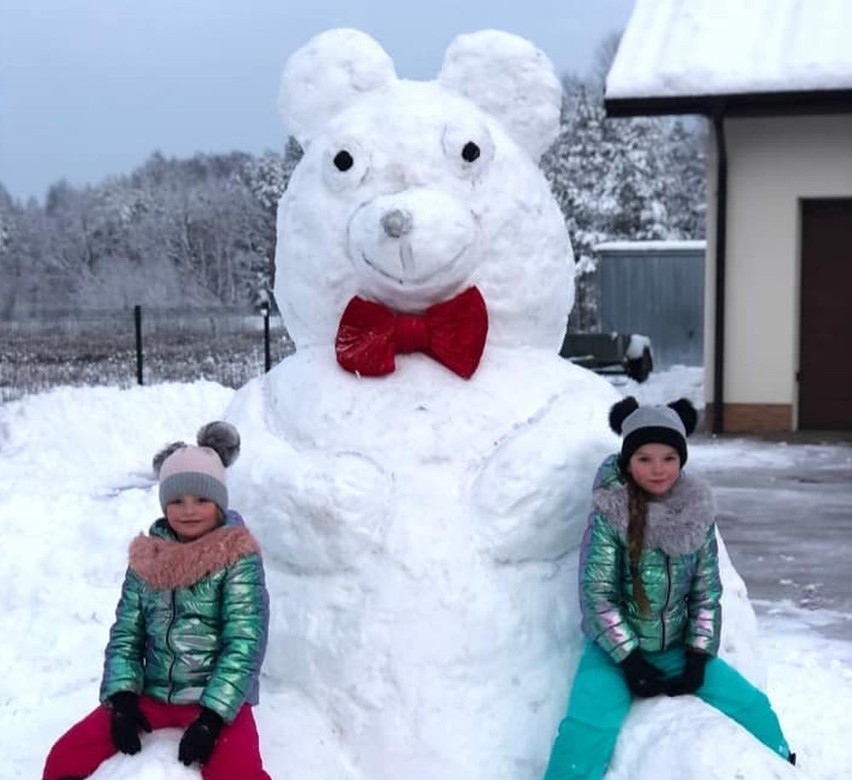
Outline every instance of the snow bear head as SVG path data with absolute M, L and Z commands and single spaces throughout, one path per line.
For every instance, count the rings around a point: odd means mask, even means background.
M 305 151 L 278 206 L 275 297 L 297 346 L 333 345 L 342 312 L 354 295 L 385 304 L 397 312 L 418 313 L 475 285 L 488 307 L 488 345 L 541 347 L 557 351 L 573 301 L 573 257 L 564 221 L 537 161 L 558 133 L 562 89 L 547 57 L 527 40 L 494 30 L 458 36 L 448 47 L 439 77 L 432 82 L 398 79 L 391 58 L 371 36 L 353 29 L 336 29 L 317 35 L 288 59 L 282 76 L 279 105 L 284 124 Z

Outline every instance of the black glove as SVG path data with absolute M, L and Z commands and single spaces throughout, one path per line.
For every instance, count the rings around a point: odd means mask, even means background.
M 146 717 L 139 709 L 139 695 L 129 691 L 122 691 L 109 696 L 109 704 L 111 711 L 111 721 L 110 732 L 112 744 L 120 752 L 130 755 L 138 753 L 141 749 L 141 743 L 138 730 L 142 729 L 147 732 L 151 732 L 151 727 Z
M 187 766 L 196 761 L 203 765 L 208 761 L 212 753 L 220 731 L 223 725 L 223 719 L 215 712 L 205 707 L 201 707 L 200 714 L 187 728 L 179 744 L 178 759 Z
M 706 665 L 709 659 L 708 654 L 687 650 L 684 671 L 681 675 L 669 681 L 667 693 L 671 696 L 675 696 L 695 693 L 703 685 Z
M 662 671 L 644 659 L 638 650 L 633 650 L 621 663 L 628 687 L 635 696 L 646 698 L 662 694 L 666 689 L 666 683 L 662 680 L 663 675 Z

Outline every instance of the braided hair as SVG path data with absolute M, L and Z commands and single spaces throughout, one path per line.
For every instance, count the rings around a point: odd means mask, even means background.
M 633 596 L 642 615 L 647 615 L 650 610 L 650 604 L 640 576 L 639 561 L 644 544 L 644 539 L 648 508 L 647 503 L 647 493 L 637 484 L 629 473 L 624 472 L 628 490 L 628 524 L 627 533 L 630 569 L 633 589 Z

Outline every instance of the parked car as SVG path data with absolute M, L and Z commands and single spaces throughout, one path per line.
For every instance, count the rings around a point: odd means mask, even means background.
M 614 333 L 566 333 L 560 355 L 580 365 L 601 373 L 624 373 L 637 382 L 644 382 L 653 370 L 653 351 L 650 339 L 640 334 Z

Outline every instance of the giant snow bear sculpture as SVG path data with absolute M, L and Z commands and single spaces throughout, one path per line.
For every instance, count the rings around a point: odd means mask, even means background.
M 298 350 L 268 374 L 240 389 L 227 416 L 243 432 L 243 453 L 232 474 L 233 499 L 263 541 L 274 611 L 266 684 L 291 690 L 291 712 L 280 712 L 280 733 L 292 736 L 290 777 L 308 780 L 533 778 L 541 771 L 564 706 L 577 628 L 575 550 L 581 535 L 595 467 L 615 443 L 606 423 L 608 408 L 619 396 L 605 380 L 557 356 L 573 297 L 573 259 L 564 220 L 536 161 L 558 132 L 561 88 L 546 57 L 527 41 L 495 30 L 460 36 L 450 46 L 436 82 L 398 80 L 390 58 L 371 37 L 354 30 L 333 30 L 315 38 L 288 59 L 279 99 L 284 121 L 305 150 L 279 205 L 275 297 Z M 426 319 L 439 328 L 461 319 L 463 334 L 422 336 Z

